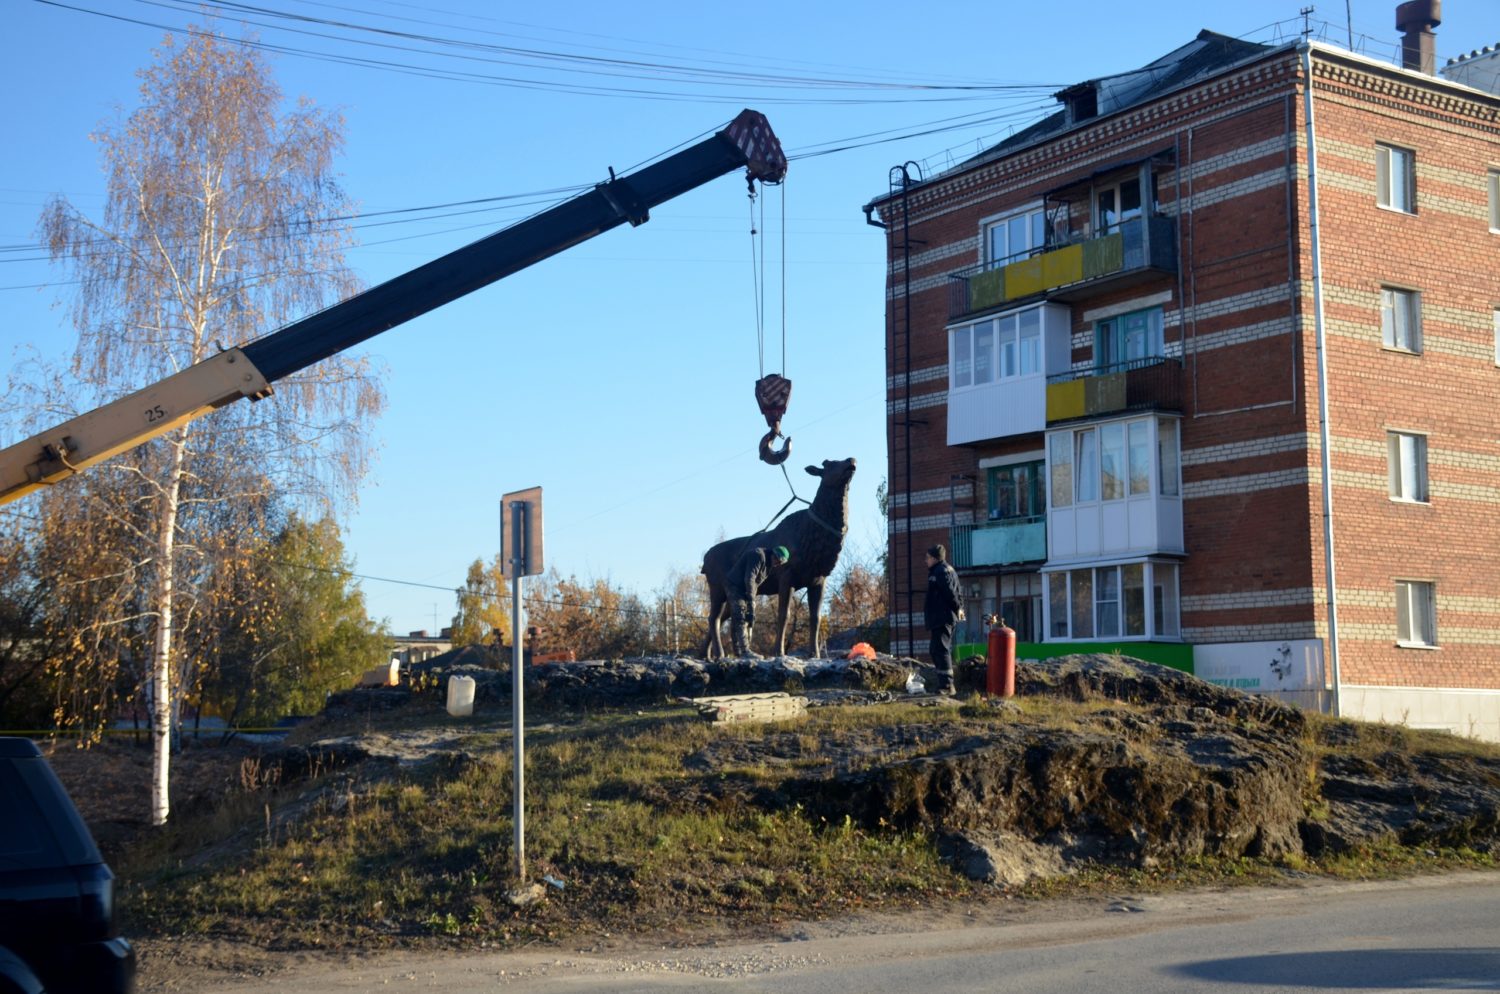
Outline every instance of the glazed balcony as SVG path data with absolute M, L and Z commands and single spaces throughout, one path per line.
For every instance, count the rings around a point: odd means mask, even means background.
M 1044 561 L 1047 556 L 1046 519 L 1044 515 L 1027 518 L 1011 519 L 986 523 L 953 525 L 950 530 L 950 546 L 952 550 L 953 564 L 956 568 L 988 566 L 1001 566 Z
M 1046 420 L 1048 424 L 1127 411 L 1149 410 L 1182 411 L 1182 360 L 1173 358 L 1154 356 L 1130 361 L 1101 369 L 1069 372 L 1048 377 L 1046 388 Z
M 1039 296 L 1049 300 L 1073 301 L 1177 271 L 1176 228 L 1173 218 L 1158 216 L 1125 221 L 1107 235 L 1049 247 L 1045 251 L 998 265 L 991 263 L 950 273 L 950 319 L 964 318 Z

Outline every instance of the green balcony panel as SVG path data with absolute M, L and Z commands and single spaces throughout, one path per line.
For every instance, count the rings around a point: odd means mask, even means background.
M 1082 380 L 1084 387 L 1084 413 L 1091 415 L 1116 411 L 1125 409 L 1127 400 L 1126 381 L 1126 373 L 1121 371 L 1104 375 L 1087 377 Z
M 1043 265 L 1043 279 L 1047 289 L 1063 286 L 1081 281 L 1084 277 L 1083 245 L 1073 245 L 1045 253 L 1040 257 Z
M 1103 237 L 1089 240 L 1081 245 L 1083 277 L 1090 279 L 1118 272 L 1124 267 L 1124 239 L 1121 233 L 1117 232 Z
M 1003 293 L 1003 270 L 993 269 L 976 275 L 968 281 L 969 295 L 969 310 L 975 312 L 997 306 L 1005 299 Z
M 1077 379 L 1058 383 L 1049 383 L 1046 387 L 1046 419 L 1049 423 L 1083 416 L 1085 412 L 1085 401 L 1084 380 Z
M 971 565 L 975 566 L 992 565 L 1006 565 L 1045 560 L 1047 554 L 1045 521 L 1038 521 L 1018 524 L 994 524 L 975 528 L 970 538 Z

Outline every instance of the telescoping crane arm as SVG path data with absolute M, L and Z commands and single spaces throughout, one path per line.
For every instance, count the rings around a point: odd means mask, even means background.
M 788 162 L 764 115 L 747 109 L 715 135 L 627 176 L 611 179 L 572 199 L 287 326 L 241 348 L 231 348 L 130 395 L 96 409 L 0 451 L 0 503 L 6 503 L 80 471 L 241 398 L 259 399 L 271 395 L 271 383 L 628 221 L 633 227 L 648 221 L 650 209 L 744 165 L 750 179 L 773 183 L 783 180 Z

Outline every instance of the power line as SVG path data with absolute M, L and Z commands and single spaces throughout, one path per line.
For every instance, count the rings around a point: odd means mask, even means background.
M 604 58 L 449 39 L 330 21 L 327 25 L 465 50 L 461 52 L 443 52 L 390 42 L 346 38 L 312 30 L 245 19 L 247 23 L 272 30 L 363 47 L 469 62 L 518 67 L 540 73 L 566 73 L 674 85 L 730 89 L 726 94 L 573 82 L 427 66 L 384 58 L 319 51 L 254 39 L 239 39 L 239 44 L 260 50 L 316 60 L 448 80 L 588 95 L 676 101 L 721 102 L 730 97 L 738 100 L 747 85 L 772 90 L 871 91 L 885 95 L 878 97 L 787 97 L 764 94 L 757 96 L 762 103 L 833 104 L 911 103 L 987 99 L 1004 92 L 1034 92 L 1055 86 L 1031 84 L 921 84 L 780 75 L 754 72 L 731 72 L 676 65 Z M 196 28 L 165 24 L 50 0 L 34 0 L 48 6 L 165 31 L 196 35 L 213 34 Z M 160 0 L 136 0 L 143 4 L 184 12 L 187 8 Z M 320 19 L 271 11 L 266 15 L 316 24 Z M 235 4 L 207 4 L 224 9 L 240 9 Z M 466 54 L 470 51 L 492 52 L 496 55 Z

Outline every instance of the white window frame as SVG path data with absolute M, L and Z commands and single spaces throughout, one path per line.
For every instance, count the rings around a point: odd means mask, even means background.
M 1387 432 L 1388 483 L 1390 500 L 1409 503 L 1429 503 L 1427 436 L 1423 433 L 1393 430 Z
M 1007 214 L 984 219 L 981 223 L 981 249 L 985 264 L 994 267 L 1019 260 L 1045 247 L 1047 222 L 1043 205 L 1037 204 Z M 1012 236 L 1018 231 L 1024 235 L 1025 245 L 1012 244 L 1017 240 Z M 1003 239 L 1005 245 L 997 246 L 997 236 Z M 997 247 L 1003 247 L 1005 252 L 997 252 Z M 1014 225 L 1021 221 L 1019 228 Z
M 1180 460 L 1178 420 L 1150 414 L 1123 419 L 1104 421 L 1049 432 L 1046 469 L 1049 508 L 1180 496 Z M 1112 451 L 1116 459 L 1117 496 L 1111 496 L 1105 456 Z M 1116 449 L 1109 440 L 1117 434 L 1123 445 Z M 1144 438 L 1134 431 L 1136 444 L 1132 445 L 1133 429 L 1144 428 Z
M 1417 208 L 1415 165 L 1416 155 L 1414 150 L 1394 144 L 1376 143 L 1376 199 L 1379 207 L 1407 214 L 1415 214 Z M 1400 186 L 1394 181 L 1396 177 L 1400 177 Z
M 1421 292 L 1409 288 L 1382 286 L 1380 290 L 1380 315 L 1383 349 L 1411 354 L 1422 354 L 1422 343 Z
M 1500 308 L 1492 310 L 1492 319 L 1494 334 L 1494 361 L 1496 366 L 1500 368 Z
M 1489 231 L 1496 234 L 1500 234 L 1500 170 L 1490 168 L 1486 175 L 1486 181 Z
M 1105 565 L 1075 567 L 1043 573 L 1044 640 L 1052 642 L 1101 642 L 1181 641 L 1180 596 L 1180 569 L 1178 563 L 1145 559 Z M 1128 592 L 1139 591 L 1139 632 L 1126 634 L 1129 612 Z M 1140 578 L 1139 587 L 1127 583 L 1127 570 Z M 1105 622 L 1112 619 L 1114 631 L 1101 631 Z
M 1436 600 L 1435 583 L 1429 580 L 1399 580 L 1395 581 L 1396 593 L 1396 644 L 1401 647 L 1420 648 L 1436 648 L 1438 644 L 1436 629 Z
M 991 386 L 997 383 L 1045 375 L 1044 304 L 1034 305 L 951 326 L 948 333 L 949 365 L 949 391 L 958 391 Z M 980 347 L 980 338 L 987 338 L 989 345 L 987 350 Z

